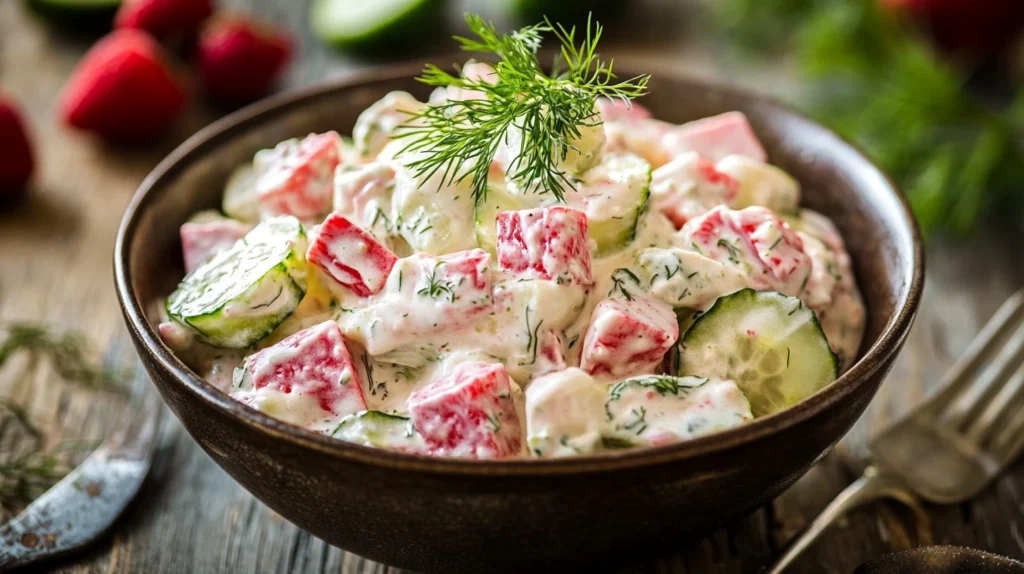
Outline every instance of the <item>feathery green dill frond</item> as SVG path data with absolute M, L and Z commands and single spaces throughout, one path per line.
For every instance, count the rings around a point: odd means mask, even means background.
M 496 71 L 484 78 L 467 78 L 454 75 L 433 65 L 427 66 L 419 80 L 428 85 L 480 92 L 487 97 L 480 99 L 457 100 L 429 106 L 411 116 L 403 125 L 398 137 L 409 140 L 399 154 L 417 154 L 408 165 L 422 181 L 441 173 L 441 185 L 471 181 L 474 199 L 479 202 L 486 197 L 490 167 L 501 145 L 519 145 L 508 167 L 508 176 L 526 189 L 540 193 L 552 193 L 558 201 L 563 201 L 566 189 L 575 189 L 575 182 L 560 166 L 571 151 L 579 151 L 572 142 L 582 137 L 581 128 L 598 126 L 602 122 L 594 107 L 598 97 L 618 98 L 626 102 L 645 93 L 649 76 L 642 76 L 617 82 L 612 61 L 602 61 L 596 52 L 603 28 L 589 21 L 585 32 L 578 40 L 576 28 L 568 29 L 548 22 L 526 27 L 510 34 L 500 34 L 491 23 L 476 15 L 467 14 L 466 21 L 475 38 L 455 37 L 464 51 L 492 53 L 497 59 L 491 63 Z M 536 57 L 545 33 L 551 33 L 560 44 L 560 52 L 549 75 Z

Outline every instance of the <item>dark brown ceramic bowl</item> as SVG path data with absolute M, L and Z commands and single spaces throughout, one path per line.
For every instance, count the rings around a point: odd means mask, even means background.
M 744 111 L 767 150 L 771 160 L 803 183 L 805 205 L 831 216 L 845 235 L 868 308 L 867 331 L 859 362 L 836 382 L 788 410 L 729 431 L 670 446 L 559 460 L 466 461 L 420 457 L 353 445 L 280 422 L 236 402 L 197 377 L 161 341 L 143 309 L 168 293 L 182 276 L 178 228 L 194 211 L 218 206 L 220 191 L 231 169 L 283 139 L 332 129 L 349 134 L 359 112 L 390 90 L 407 90 L 424 99 L 429 89 L 413 80 L 421 66 L 395 67 L 328 82 L 261 102 L 210 125 L 178 148 L 147 177 L 126 212 L 116 244 L 115 277 L 125 319 L 141 358 L 167 403 L 198 443 L 237 481 L 281 515 L 332 544 L 384 563 L 426 571 L 521 570 L 528 565 L 590 562 L 635 557 L 680 546 L 689 534 L 705 532 L 774 498 L 826 454 L 859 417 L 893 363 L 914 318 L 922 288 L 922 255 L 918 232 L 905 201 L 886 176 L 855 149 L 818 124 L 762 97 L 621 61 L 616 69 L 624 75 L 654 71 L 649 94 L 643 101 L 659 118 L 678 123 L 730 110 Z

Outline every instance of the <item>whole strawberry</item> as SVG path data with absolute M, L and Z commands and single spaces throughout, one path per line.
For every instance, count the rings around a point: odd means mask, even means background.
M 119 9 L 115 18 L 115 28 L 128 28 L 144 30 L 160 40 L 177 35 L 188 37 L 193 35 L 204 21 L 214 13 L 213 0 L 127 0 Z
M 201 30 L 198 48 L 200 78 L 206 93 L 211 99 L 224 106 L 236 106 L 254 101 L 269 91 L 286 67 L 291 55 L 291 41 L 287 34 L 237 16 L 229 16 L 215 19 Z
M 110 141 L 124 143 L 151 140 L 166 130 L 180 113 L 186 101 L 186 94 L 183 83 L 170 68 L 160 46 L 149 35 L 137 30 L 116 30 L 96 43 L 79 63 L 64 89 L 59 105 L 59 115 L 66 124 L 98 135 Z
M 13 100 L 0 93 L 0 154 L 0 203 L 16 198 L 25 190 L 33 172 L 35 163 L 33 149 L 19 108 Z

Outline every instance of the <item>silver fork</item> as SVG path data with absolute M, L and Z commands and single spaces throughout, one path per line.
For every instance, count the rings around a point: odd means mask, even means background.
M 0 571 L 48 560 L 80 549 L 94 541 L 107 531 L 136 495 L 149 471 L 158 440 L 160 422 L 163 410 L 158 394 L 149 388 L 147 376 L 139 368 L 133 380 L 132 395 L 118 427 L 85 461 L 0 529 Z
M 1009 298 L 994 315 L 940 383 L 939 391 L 907 416 L 881 432 L 868 446 L 875 464 L 868 467 L 863 476 L 848 487 L 796 538 L 768 573 L 778 574 L 786 568 L 824 532 L 827 527 L 854 508 L 882 498 L 894 498 L 916 509 L 918 499 L 941 504 L 960 503 L 977 495 L 1015 459 L 1024 445 L 1024 292 L 1024 288 Z

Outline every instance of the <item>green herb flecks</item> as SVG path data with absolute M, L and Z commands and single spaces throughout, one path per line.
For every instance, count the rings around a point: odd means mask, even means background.
M 427 285 L 417 291 L 418 295 L 429 297 L 433 299 L 438 299 L 447 296 L 450 302 L 454 303 L 455 298 L 455 294 L 450 282 L 444 281 L 436 278 L 436 271 L 432 271 L 427 278 Z
M 95 442 L 71 441 L 61 442 L 53 446 L 47 446 L 47 436 L 25 407 L 10 400 L 0 399 L 0 424 L 5 430 L 5 440 L 0 455 L 0 514 L 13 515 L 66 475 L 73 466 L 73 452 L 90 450 L 96 447 Z M 126 394 L 129 376 L 126 372 L 103 366 L 91 358 L 93 354 L 84 335 L 73 331 L 59 332 L 43 325 L 24 323 L 0 324 L 0 368 L 16 355 L 24 353 L 30 358 L 28 365 L 36 366 L 41 359 L 48 359 L 54 369 L 65 381 L 88 390 Z M 37 371 L 30 369 L 23 376 Z
M 525 317 L 527 338 L 526 352 L 531 355 L 531 359 L 530 364 L 535 364 L 536 361 L 539 343 L 539 330 L 544 321 L 542 320 L 538 322 L 535 326 L 531 327 L 530 320 L 530 314 L 533 310 L 531 307 L 527 306 L 525 310 Z
M 84 336 L 76 332 L 58 333 L 44 326 L 25 323 L 11 323 L 0 326 L 0 332 L 4 332 L 5 336 L 0 346 L 0 368 L 18 352 L 30 353 L 35 358 L 48 358 L 56 371 L 65 380 L 85 388 L 125 394 L 127 375 L 122 371 L 100 365 L 90 359 L 90 348 Z

